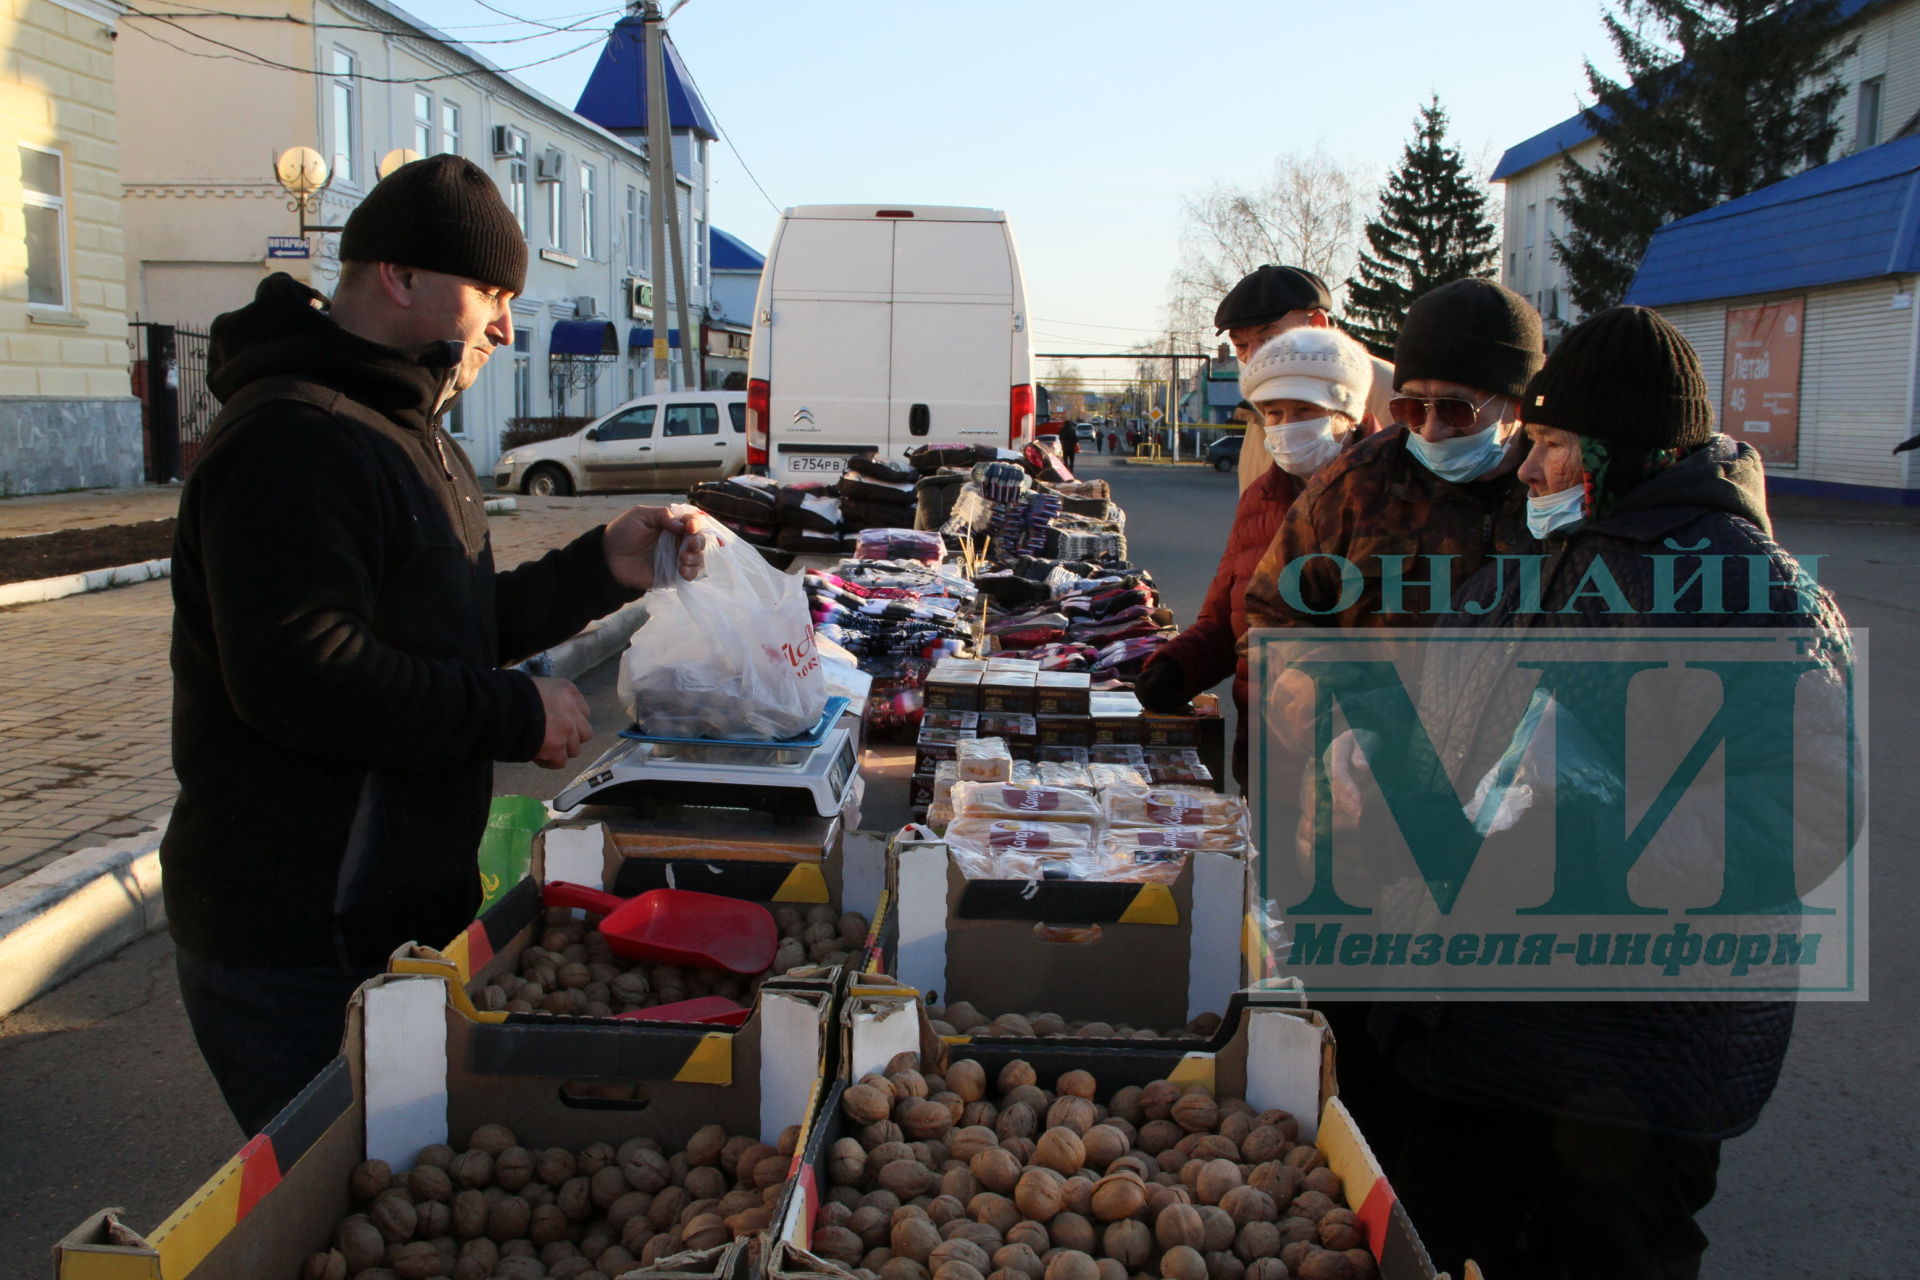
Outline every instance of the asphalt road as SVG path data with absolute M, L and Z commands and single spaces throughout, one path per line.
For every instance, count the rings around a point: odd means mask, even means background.
M 1873 832 L 1884 852 L 1870 882 L 1882 940 L 1874 949 L 1871 1003 L 1803 1005 L 1780 1087 L 1756 1129 L 1724 1148 L 1719 1194 L 1702 1219 L 1714 1242 L 1703 1274 L 1709 1280 L 1748 1280 L 1752 1277 L 1879 1278 L 1912 1274 L 1920 1249 L 1913 1152 L 1920 1143 L 1920 953 L 1904 930 L 1920 906 L 1920 871 L 1906 855 L 1920 810 L 1912 778 L 1920 761 L 1915 719 L 1920 628 L 1911 584 L 1920 568 L 1920 530 L 1903 521 L 1867 525 L 1806 518 L 1807 504 L 1794 504 L 1775 533 L 1793 552 L 1825 556 L 1819 571 L 1868 645 L 1871 665 Z M 197 1057 L 174 991 L 170 946 L 163 935 L 147 939 L 0 1023 L 0 1172 L 11 1191 L 0 1214 L 0 1279 L 46 1275 L 48 1246 L 97 1207 L 121 1204 L 136 1227 L 152 1228 L 236 1150 L 242 1140 Z M 1191 622 L 1210 580 L 1233 508 L 1234 480 L 1210 471 L 1132 468 L 1083 453 L 1083 472 L 1108 477 L 1127 512 L 1134 557 L 1150 567 L 1181 623 Z M 516 766 L 499 770 L 496 790 L 550 797 L 572 774 Z M 581 681 L 607 735 L 620 726 L 610 662 Z M 1856 508 L 1837 515 L 1848 522 L 1877 516 Z

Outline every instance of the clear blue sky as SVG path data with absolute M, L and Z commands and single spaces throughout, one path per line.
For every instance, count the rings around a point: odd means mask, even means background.
M 1320 148 L 1383 174 L 1397 161 L 1421 100 L 1438 91 L 1463 154 L 1489 172 L 1501 151 L 1578 110 L 1585 58 L 1610 59 L 1597 2 L 1349 0 L 1345 3 L 1246 0 L 1238 5 L 1153 5 L 1132 0 L 991 0 L 937 5 L 921 0 L 691 0 L 670 22 L 670 31 L 711 110 L 775 205 L 872 201 L 985 205 L 1007 211 L 1021 249 L 1038 350 L 1115 349 L 1159 326 L 1167 279 L 1178 257 L 1182 197 L 1220 180 L 1254 182 L 1279 153 Z M 777 216 L 725 142 L 715 143 L 711 190 L 715 224 L 764 250 Z M 520 30 L 476 0 L 397 0 L 405 8 L 458 39 L 498 38 Z M 541 92 L 571 106 L 592 67 L 597 48 L 515 74 Z M 475 48 L 509 69 L 584 42 L 578 32 Z M 585 5 L 488 0 L 496 9 L 560 24 L 591 17 Z

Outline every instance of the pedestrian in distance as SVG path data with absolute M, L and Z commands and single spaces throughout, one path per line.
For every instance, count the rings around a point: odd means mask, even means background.
M 1299 327 L 1327 328 L 1334 325 L 1330 315 L 1332 300 L 1328 287 L 1318 275 L 1302 268 L 1267 264 L 1246 275 L 1224 296 L 1215 312 L 1216 331 L 1226 334 L 1238 362 L 1243 363 L 1266 339 Z M 1373 376 L 1361 421 L 1363 433 L 1371 433 L 1388 421 L 1385 407 L 1391 393 L 1393 369 L 1372 356 Z M 1242 450 L 1239 471 L 1239 486 L 1242 491 L 1273 464 L 1264 450 Z
M 1232 760 L 1233 775 L 1244 793 L 1247 786 L 1248 728 L 1248 667 L 1243 643 L 1247 628 L 1246 587 L 1276 533 L 1288 508 L 1315 474 L 1361 437 L 1358 426 L 1372 382 L 1372 359 L 1357 341 L 1333 328 L 1299 327 L 1269 339 L 1241 363 L 1240 386 L 1243 401 L 1255 407 L 1264 425 L 1247 429 L 1255 436 L 1243 448 L 1262 447 L 1275 462 L 1240 494 L 1226 547 L 1195 622 L 1154 655 L 1136 684 L 1136 695 L 1147 710 L 1160 714 L 1189 714 L 1192 697 L 1231 675 L 1238 720 Z
M 1064 462 L 1069 470 L 1074 467 L 1078 452 L 1078 429 L 1075 423 L 1067 422 L 1062 424 L 1060 431 L 1060 446 Z
M 282 273 L 263 280 L 252 303 L 213 322 L 209 383 L 224 403 L 182 494 L 173 562 L 173 759 L 182 790 L 160 853 L 183 1000 L 198 1043 L 237 1121 L 255 1133 L 337 1053 L 349 995 L 407 941 L 443 944 L 472 921 L 481 899 L 476 856 L 490 802 L 494 759 L 563 767 L 593 735 L 586 702 L 572 683 L 502 668 L 567 637 L 651 587 L 657 539 L 682 534 L 679 573 L 696 577 L 704 550 L 690 518 L 639 506 L 526 566 L 495 572 L 482 493 L 467 458 L 439 427 L 448 405 L 514 337 L 510 301 L 524 288 L 527 242 L 491 179 L 472 162 L 446 154 L 398 167 L 349 215 L 341 240 L 342 271 L 332 301 Z

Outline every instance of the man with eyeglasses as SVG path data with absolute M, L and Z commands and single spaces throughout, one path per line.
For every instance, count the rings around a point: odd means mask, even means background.
M 1429 626 L 1444 623 L 1454 589 L 1490 556 L 1524 546 L 1524 490 L 1513 476 L 1523 454 L 1518 409 L 1527 381 L 1544 363 L 1539 316 L 1523 298 L 1492 281 L 1468 278 L 1432 290 L 1412 306 L 1396 342 L 1391 427 L 1369 436 L 1327 466 L 1291 508 L 1247 590 L 1249 627 L 1306 626 L 1338 627 Z M 1383 611 L 1382 577 L 1393 557 L 1405 586 Z M 1444 563 L 1448 600 L 1422 585 Z
M 1272 337 L 1301 327 L 1322 328 L 1335 327 L 1329 314 L 1332 304 L 1330 292 L 1320 276 L 1301 268 L 1266 264 L 1246 276 L 1229 291 L 1215 311 L 1216 332 L 1225 333 L 1242 368 L 1255 350 Z M 1393 367 L 1372 357 L 1373 376 L 1360 426 L 1363 434 L 1374 432 L 1387 422 L 1386 407 L 1393 381 Z M 1237 487 L 1244 490 L 1275 464 L 1264 448 L 1241 449 Z
M 1526 449 L 1518 415 L 1528 381 L 1544 364 L 1540 318 L 1524 299 L 1491 281 L 1468 278 L 1435 289 L 1413 303 L 1396 341 L 1391 426 L 1359 441 L 1328 463 L 1294 502 L 1247 585 L 1247 628 L 1296 627 L 1349 628 L 1446 625 L 1453 591 L 1493 554 L 1519 551 L 1531 543 L 1525 527 L 1526 490 L 1515 475 Z M 1369 1032 L 1370 1004 L 1331 1002 L 1322 1007 L 1339 1045 L 1341 1094 L 1378 1151 L 1391 1150 L 1398 1136 L 1406 1094 Z M 1269 689 L 1248 691 L 1291 753 L 1312 754 L 1313 687 L 1297 670 L 1289 670 Z M 1344 796 L 1354 795 L 1355 751 L 1350 733 L 1336 741 L 1331 760 L 1337 821 L 1354 816 L 1342 808 Z M 1270 777 L 1267 819 L 1284 827 L 1284 811 L 1298 778 Z M 1399 600 L 1385 599 L 1390 562 L 1400 574 Z M 1428 582 L 1435 577 L 1449 595 L 1444 601 Z M 1311 843 L 1311 828 L 1302 817 L 1302 838 Z

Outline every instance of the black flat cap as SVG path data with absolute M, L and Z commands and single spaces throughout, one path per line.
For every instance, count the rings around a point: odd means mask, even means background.
M 1332 300 L 1326 284 L 1315 274 L 1300 268 L 1267 264 L 1257 268 L 1232 288 L 1218 306 L 1214 319 L 1217 331 L 1260 325 L 1278 319 L 1292 311 L 1312 309 L 1331 310 Z

